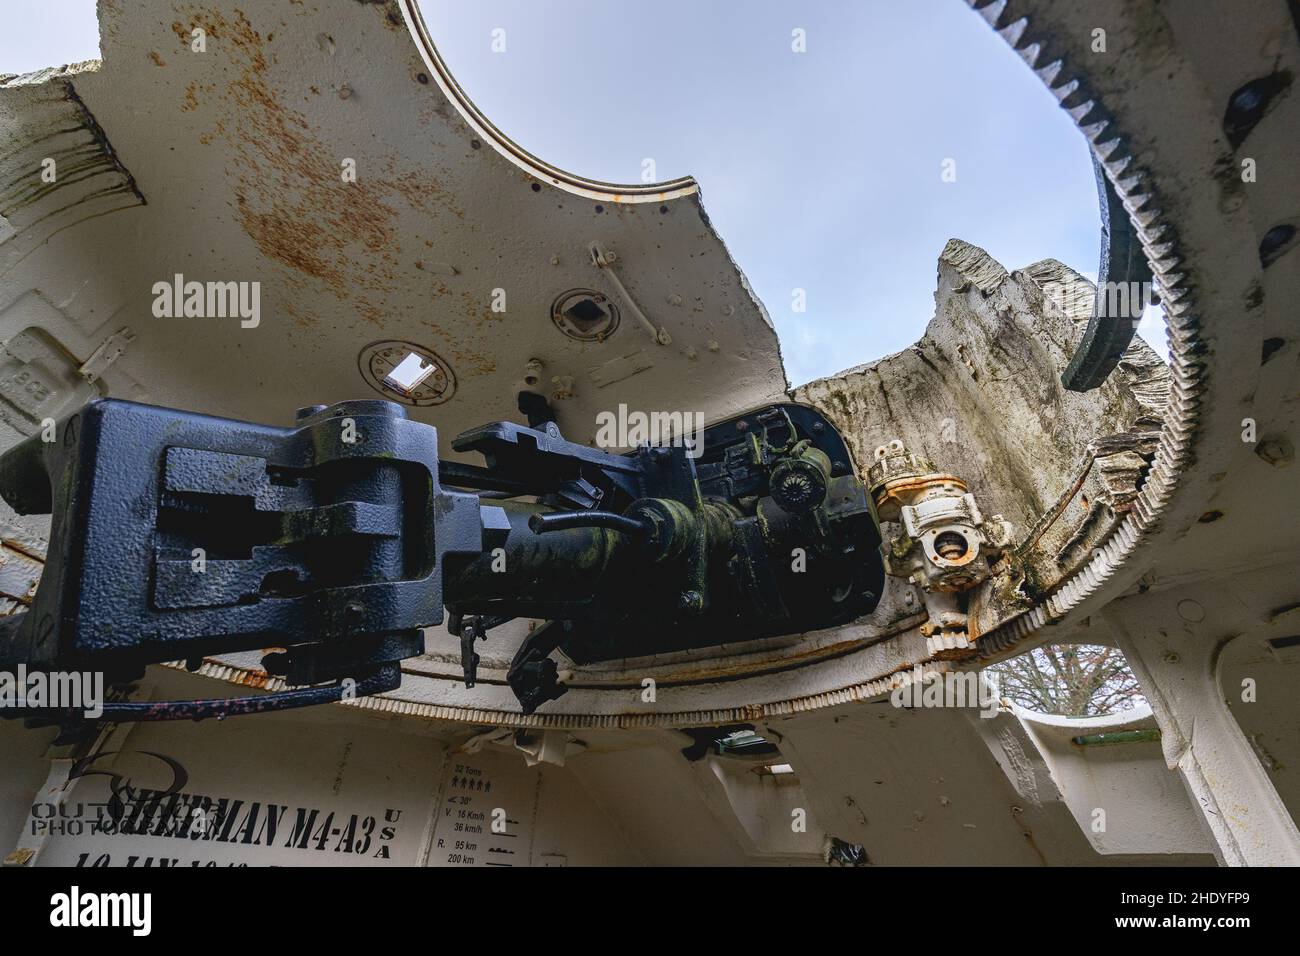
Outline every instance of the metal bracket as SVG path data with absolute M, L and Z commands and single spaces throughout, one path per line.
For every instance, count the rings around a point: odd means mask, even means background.
M 656 327 L 647 317 L 630 295 L 613 268 L 617 258 L 613 251 L 604 249 L 598 242 L 593 241 L 589 248 L 592 263 L 606 273 L 629 312 L 649 333 L 659 345 L 666 346 L 671 344 L 672 338 L 663 326 Z

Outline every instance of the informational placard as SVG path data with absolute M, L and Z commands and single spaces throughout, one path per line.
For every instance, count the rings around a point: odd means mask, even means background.
M 500 867 L 529 866 L 540 775 L 527 767 L 519 755 L 493 752 L 482 752 L 477 754 L 448 754 L 441 788 L 439 810 L 428 860 L 430 867 Z
M 38 851 L 35 865 L 85 867 L 331 866 L 417 866 L 435 809 L 433 792 L 444 757 L 421 736 L 401 734 L 381 725 L 347 722 L 348 714 L 327 712 L 256 716 L 221 722 L 176 722 L 128 726 L 96 753 L 63 768 L 67 780 L 37 792 L 21 840 Z

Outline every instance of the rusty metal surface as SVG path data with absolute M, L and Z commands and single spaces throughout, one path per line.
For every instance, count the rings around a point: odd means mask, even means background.
M 113 145 L 99 181 L 136 205 L 107 215 L 86 196 L 62 203 L 83 220 L 52 237 L 19 214 L 12 217 L 17 233 L 0 244 L 0 335 L 7 307 L 36 287 L 87 337 L 129 324 L 137 338 L 117 362 L 147 384 L 149 401 L 257 420 L 270 408 L 359 398 L 369 391 L 356 367 L 359 352 L 376 340 L 410 341 L 444 358 L 457 384 L 455 396 L 414 415 L 454 433 L 487 418 L 511 416 L 531 359 L 543 364 L 535 386 L 556 401 L 560 426 L 583 442 L 595 435 L 594 413 L 626 401 L 638 407 L 696 409 L 717 417 L 780 398 L 786 384 L 773 327 L 704 215 L 693 181 L 599 189 L 540 166 L 531 172 L 462 116 L 425 60 L 435 54 L 425 33 L 412 33 L 397 3 L 101 2 L 102 64 L 55 77 L 39 74 L 0 86 L 0 196 L 27 195 L 45 138 L 66 127 L 69 142 Z M 643 311 L 672 334 L 671 346 L 660 345 L 629 321 L 602 341 L 575 342 L 551 324 L 551 303 L 568 288 L 614 291 L 588 254 L 593 240 L 618 254 L 620 280 Z M 154 318 L 152 285 L 179 273 L 189 281 L 260 281 L 262 319 L 255 329 L 219 319 Z M 632 363 L 632 376 L 611 378 L 598 371 L 614 362 Z M 113 262 L 86 282 L 82 264 Z M 203 53 L 190 48 L 196 28 L 207 38 Z M 342 179 L 344 161 L 355 161 L 355 182 Z

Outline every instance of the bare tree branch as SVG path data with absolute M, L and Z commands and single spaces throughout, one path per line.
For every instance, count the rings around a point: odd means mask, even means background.
M 1018 657 L 994 666 L 990 670 L 1000 678 L 1001 694 L 1023 707 L 1046 714 L 1077 717 L 1100 716 L 1131 709 L 1145 701 L 1138 683 L 1121 652 L 1116 649 L 1097 645 L 1044 645 Z

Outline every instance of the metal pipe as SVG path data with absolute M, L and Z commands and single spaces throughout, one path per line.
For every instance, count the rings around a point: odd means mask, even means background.
M 528 526 L 535 534 L 577 528 L 605 528 L 617 531 L 632 537 L 643 538 L 649 530 L 644 522 L 612 512 L 599 510 L 574 511 L 573 512 L 535 513 L 529 517 Z

